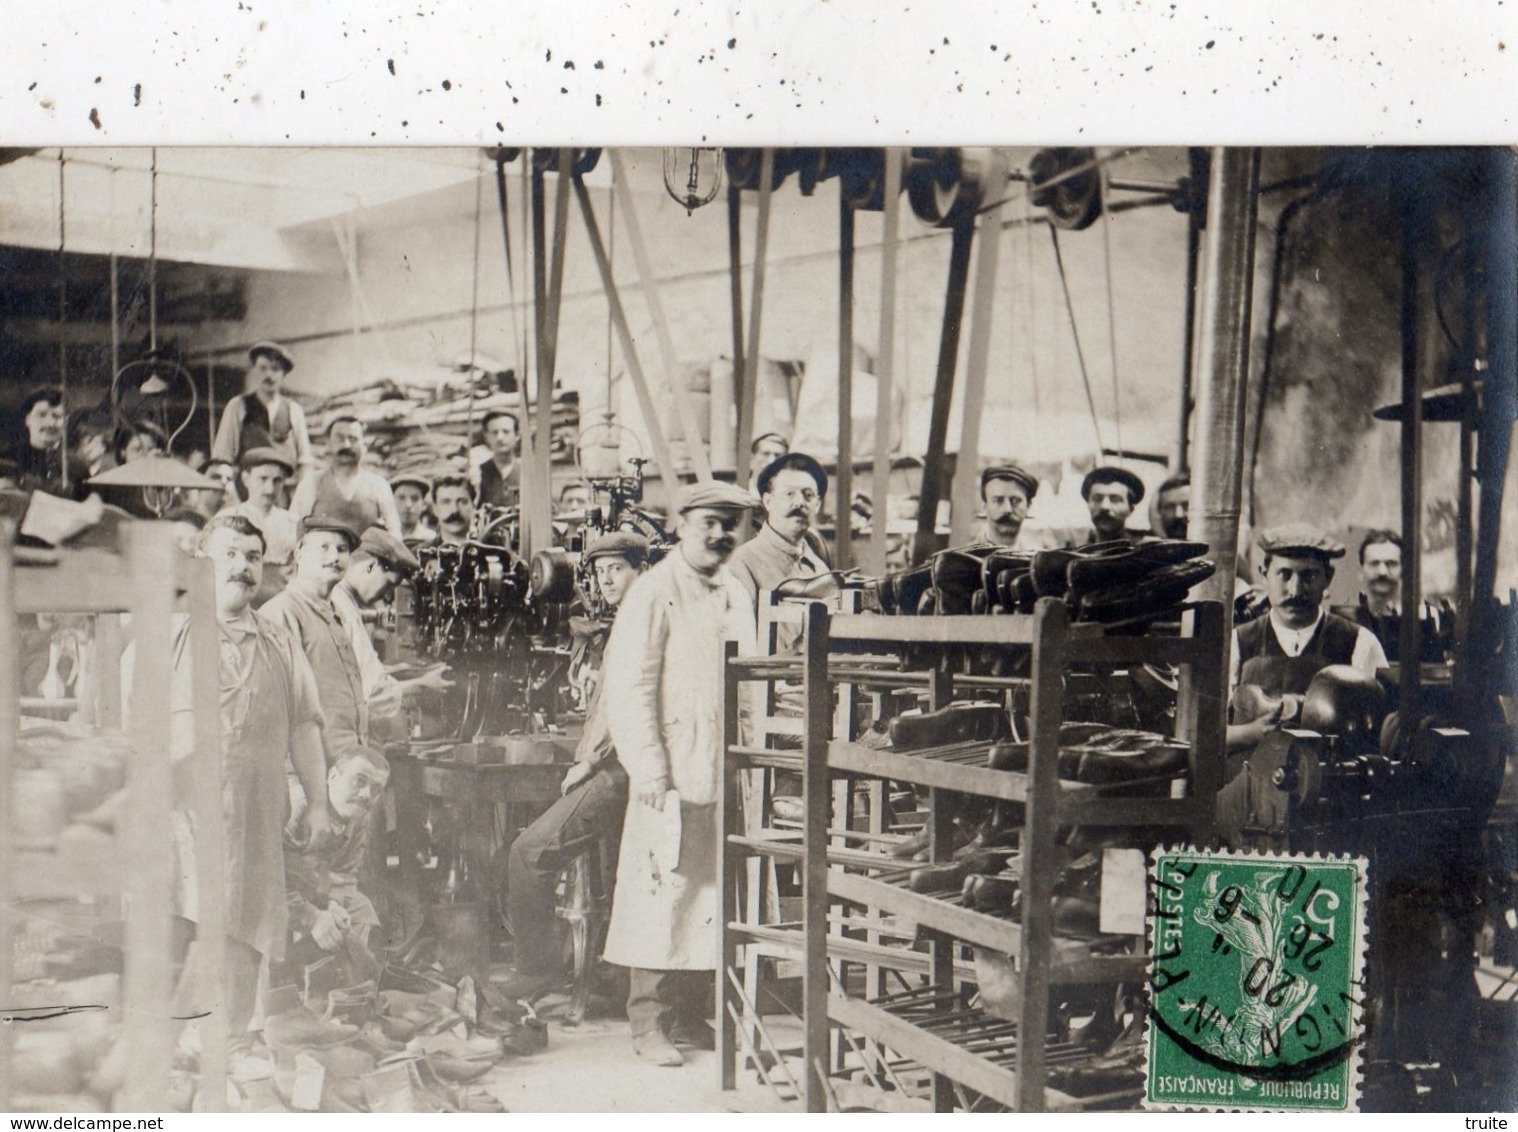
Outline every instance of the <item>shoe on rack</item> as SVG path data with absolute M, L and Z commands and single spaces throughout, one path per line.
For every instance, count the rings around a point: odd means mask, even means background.
M 679 1067 L 685 1064 L 685 1058 L 676 1047 L 661 1031 L 655 1030 L 645 1033 L 634 1035 L 632 1040 L 635 1054 L 643 1061 L 649 1064 L 661 1067 Z
M 682 1047 L 711 1051 L 716 1049 L 716 1031 L 709 1022 L 702 1019 L 688 1022 L 673 1021 L 668 1028 L 668 1037 L 677 1048 Z

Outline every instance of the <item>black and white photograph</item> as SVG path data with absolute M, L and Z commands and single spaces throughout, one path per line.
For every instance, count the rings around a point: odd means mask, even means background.
M 454 138 L 229 139 L 0 135 L 0 708 L 0 1110 L 20 1114 L 1261 1112 L 1491 1113 L 1518 1109 L 1518 237 L 1518 156 L 1509 145 L 1194 137 L 1158 144 L 1071 129 L 1057 143 L 920 145 L 890 122 L 784 145 L 760 123 L 709 132 L 660 119 L 630 144 L 608 144 L 578 117 L 557 136 L 474 120 Z M 562 83 L 628 82 L 630 63 L 560 55 Z M 394 76 L 415 60 L 381 51 L 367 66 Z M 1005 138 L 1051 134 L 1009 118 Z

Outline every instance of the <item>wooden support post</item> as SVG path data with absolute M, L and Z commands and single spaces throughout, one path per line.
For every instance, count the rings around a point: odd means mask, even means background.
M 552 362 L 549 356 L 547 248 L 543 173 L 530 153 L 524 159 L 530 171 L 530 213 L 532 250 L 534 355 L 535 380 L 540 388 L 542 375 L 550 371 Z M 523 452 L 520 458 L 524 551 L 528 553 L 537 548 L 535 524 L 529 511 L 534 502 L 548 493 L 548 483 L 538 483 L 538 466 L 532 455 L 535 444 L 537 415 L 546 410 L 540 400 L 535 408 L 529 395 L 526 375 L 518 382 L 521 397 Z
M 731 318 L 733 393 L 735 407 L 743 404 L 746 398 L 742 268 L 741 259 L 741 212 L 742 190 L 730 185 L 727 199 L 728 247 Z M 734 450 L 738 454 L 734 466 L 741 468 L 742 462 L 741 453 L 746 451 L 747 445 L 739 440 L 735 433 Z M 729 419 L 724 415 L 724 423 Z
M 172 858 L 169 833 L 172 786 L 169 758 L 170 740 L 169 714 L 162 709 L 172 684 L 171 645 L 177 553 L 167 524 L 135 523 L 127 548 L 130 573 L 140 586 L 132 609 L 137 646 L 132 692 L 132 748 L 128 758 L 126 799 L 122 809 L 124 844 L 130 847 L 128 859 L 122 859 L 123 893 L 128 905 L 124 952 L 129 958 L 122 979 L 122 1008 L 140 1039 L 133 1043 L 121 1110 L 139 1112 L 161 1112 L 174 1039 L 168 1010 L 172 997 L 170 919 L 170 891 L 163 865 Z
M 632 249 L 641 287 L 652 318 L 662 363 L 697 480 L 709 483 L 713 478 L 708 454 L 684 375 L 680 368 L 666 313 L 659 294 L 658 284 L 650 263 L 630 182 L 627 178 L 619 151 L 615 148 L 608 150 L 614 173 L 615 193 L 626 223 L 627 236 Z
M 1258 149 L 1217 148 L 1212 153 L 1207 224 L 1203 249 L 1207 287 L 1203 303 L 1193 492 L 1192 537 L 1208 543 L 1219 570 L 1197 588 L 1197 598 L 1217 600 L 1223 608 L 1225 639 L 1231 630 L 1242 482 L 1241 459 L 1246 403 L 1244 394 L 1248 365 L 1260 157 Z M 1222 719 L 1227 704 L 1204 705 Z
M 1004 204 L 997 203 L 980 217 L 980 236 L 963 402 L 960 447 L 951 488 L 951 543 L 970 542 L 979 498 L 980 431 L 984 412 L 986 381 L 998 276 Z M 998 148 L 993 151 L 988 177 L 990 193 L 999 201 L 1004 197 L 1007 180 L 1007 151 Z
M 1067 616 L 1064 603 L 1048 598 L 1038 601 L 1032 658 L 1030 778 L 1023 835 L 1023 911 L 1018 960 L 1024 983 L 1018 1021 L 1017 1089 L 1020 1111 L 1043 1111 L 1046 1079 L 1045 1037 L 1048 1029 L 1049 972 L 1051 951 L 1055 821 L 1060 788 L 1057 771 L 1060 728 L 1063 710 L 1063 674 Z
M 892 397 L 895 371 L 894 356 L 900 205 L 903 153 L 899 147 L 889 147 L 885 149 L 884 202 L 880 311 L 880 333 L 877 352 L 877 392 L 871 493 L 873 510 L 871 525 L 872 534 L 868 567 L 873 574 L 884 574 L 888 548 L 890 512 L 889 495 L 891 465 Z
M 1402 410 L 1400 430 L 1401 522 L 1403 543 L 1399 656 L 1390 659 L 1399 663 L 1399 691 L 1398 708 L 1402 721 L 1416 718 L 1421 690 L 1419 599 L 1421 592 L 1422 543 L 1422 435 L 1423 409 L 1420 365 L 1422 320 L 1419 301 L 1424 298 L 1420 280 L 1426 263 L 1421 251 L 1426 239 L 1427 211 L 1420 197 L 1421 185 L 1408 185 L 1401 203 L 1401 284 L 1401 390 Z M 1402 728 L 1403 740 L 1410 739 L 1412 728 Z
M 853 493 L 853 315 L 855 232 L 855 215 L 843 192 L 843 183 L 840 178 L 839 221 L 840 238 L 839 269 L 838 404 L 837 458 L 834 491 L 834 509 L 836 517 L 834 564 L 838 570 L 847 571 L 853 564 L 850 516 Z
M 928 855 L 931 862 L 937 864 L 948 862 L 952 854 L 952 837 L 955 794 L 935 787 L 927 790 Z M 953 986 L 955 940 L 942 932 L 931 932 L 928 936 L 930 960 L 930 983 L 939 992 L 947 991 Z M 947 708 L 953 699 L 952 678 L 944 668 L 936 667 L 929 673 L 927 709 L 931 713 Z M 932 1083 L 932 1102 L 935 1113 L 952 1111 L 956 1102 L 954 1081 L 944 1075 L 935 1072 Z
M 573 186 L 580 208 L 619 342 L 630 373 L 661 476 L 672 494 L 678 484 L 670 452 L 625 314 L 596 219 L 593 204 L 581 178 L 575 178 Z
M 716 983 L 716 1024 L 720 1087 L 725 1090 L 736 1089 L 736 1045 L 738 1036 L 731 1007 L 735 1007 L 729 975 L 737 965 L 737 937 L 729 926 L 742 918 L 741 878 L 746 862 L 731 843 L 731 838 L 743 832 L 743 809 L 741 793 L 741 771 L 730 750 L 739 743 L 739 686 L 730 664 L 738 655 L 737 643 L 729 641 L 724 645 L 723 714 L 723 741 L 719 822 L 721 842 L 719 848 L 719 897 L 721 945 Z M 751 951 L 755 945 L 750 941 L 745 948 Z
M 739 387 L 739 425 L 736 449 L 737 483 L 746 486 L 751 475 L 749 448 L 753 440 L 758 377 L 760 333 L 761 327 L 774 163 L 774 149 L 766 148 L 762 151 L 756 234 L 753 286 L 748 324 L 748 339 L 743 351 L 743 379 Z
M 1472 630 L 1457 659 L 1455 678 L 1457 712 L 1473 723 L 1499 678 L 1488 659 L 1497 645 L 1491 634 L 1500 632 L 1501 620 L 1489 615 L 1496 585 L 1506 479 L 1510 456 L 1512 423 L 1518 415 L 1518 198 L 1518 172 L 1513 153 L 1504 147 L 1486 151 L 1490 197 L 1483 227 L 1487 252 L 1487 327 L 1490 365 L 1485 377 L 1477 450 L 1479 495 L 1471 600 L 1476 614 L 1471 620 Z
M 220 819 L 225 780 L 222 760 L 219 669 L 219 639 L 214 574 L 208 560 L 195 558 L 186 566 L 190 576 L 188 599 L 195 743 L 194 788 L 197 812 L 214 818 L 197 824 L 195 840 L 200 914 L 197 947 L 205 948 L 209 970 L 218 976 L 197 987 L 196 1008 L 210 1013 L 201 1020 L 201 1066 L 205 1102 L 214 1112 L 225 1109 L 225 1081 L 228 1069 L 224 974 L 227 968 L 225 827 Z
M 10 823 L 13 807 L 14 774 L 17 768 L 17 739 L 20 727 L 19 694 L 19 650 L 14 643 L 0 654 L 0 811 Z M 8 994 L 13 984 L 14 956 L 13 939 L 17 905 L 12 897 L 15 872 L 13 843 L 8 826 L 4 835 L 0 835 L 0 987 Z M 15 634 L 17 623 L 15 565 L 13 557 L 15 526 L 10 519 L 0 519 L 0 625 L 6 626 L 8 634 Z M 14 1071 L 13 1044 L 19 1025 L 0 1023 L 0 1105 L 11 1110 L 18 1083 L 13 1080 Z
M 936 520 L 938 503 L 943 494 L 946 438 L 956 372 L 959 337 L 963 314 L 971 246 L 974 232 L 973 222 L 962 222 L 953 229 L 950 264 L 926 451 L 920 492 L 917 528 L 912 557 L 914 562 L 920 562 L 937 549 Z
M 829 1031 L 827 1001 L 830 994 L 827 951 L 827 833 L 830 802 L 828 746 L 832 736 L 832 710 L 828 676 L 828 614 L 821 602 L 807 605 L 805 617 L 803 685 L 803 707 L 805 722 L 803 794 L 804 810 L 803 844 L 810 847 L 801 864 L 803 899 L 804 967 L 803 981 L 804 1057 L 806 1064 L 806 1107 L 809 1112 L 826 1111 L 825 1083 L 820 1067 L 827 1063 Z

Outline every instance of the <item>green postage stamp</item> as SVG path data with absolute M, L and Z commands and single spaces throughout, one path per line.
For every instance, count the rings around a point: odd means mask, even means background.
M 1361 858 L 1165 849 L 1152 854 L 1150 880 L 1150 998 L 1145 1097 L 1148 1108 L 1335 1112 L 1358 1111 L 1359 1057 L 1365 1018 L 1366 859 Z

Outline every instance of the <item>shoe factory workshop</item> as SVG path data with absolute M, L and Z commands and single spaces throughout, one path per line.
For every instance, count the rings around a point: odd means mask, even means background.
M 1204 1109 L 1451 1111 L 1518 1106 L 1517 478 L 1509 452 L 1518 403 L 1518 161 L 1510 149 L 877 149 L 0 149 L 0 618 L 12 642 L 0 667 L 1 1109 L 36 1112 L 1037 1111 Z

